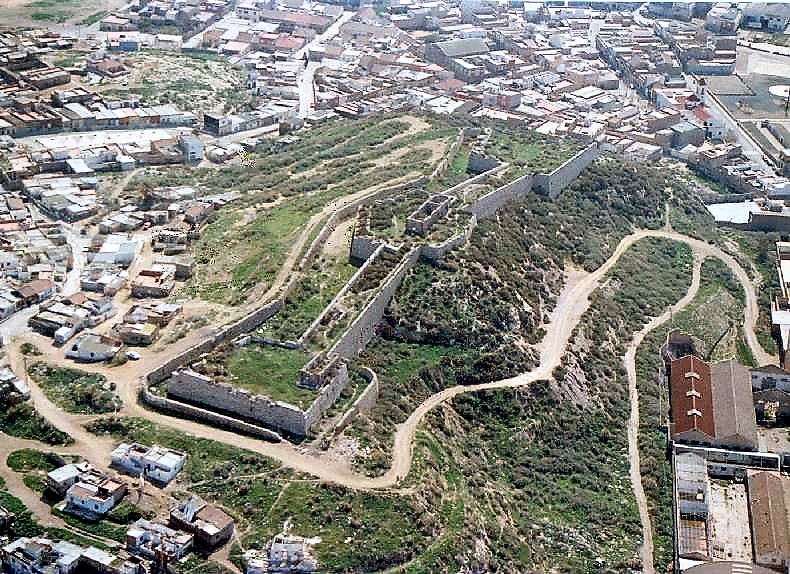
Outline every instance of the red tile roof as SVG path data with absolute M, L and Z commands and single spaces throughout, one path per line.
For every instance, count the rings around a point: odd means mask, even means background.
M 671 416 L 673 424 L 673 435 L 694 430 L 701 432 L 711 437 L 716 437 L 715 433 L 710 366 L 699 358 L 692 356 L 686 356 L 672 361 L 670 374 Z

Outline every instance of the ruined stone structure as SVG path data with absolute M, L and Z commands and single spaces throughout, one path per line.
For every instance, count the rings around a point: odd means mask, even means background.
M 187 403 L 195 403 L 255 422 L 281 433 L 293 436 L 305 436 L 312 425 L 337 398 L 348 382 L 348 374 L 345 364 L 341 364 L 333 379 L 321 389 L 313 403 L 305 410 L 287 403 L 273 400 L 266 396 L 254 394 L 244 389 L 237 388 L 229 384 L 216 381 L 209 377 L 188 369 L 176 371 L 168 382 L 168 394 Z
M 406 218 L 406 228 L 407 232 L 418 235 L 426 235 L 433 225 L 438 221 L 446 216 L 449 211 L 451 205 L 456 198 L 450 195 L 439 193 L 431 196 L 424 202 L 411 214 Z
M 365 366 L 362 370 L 362 376 L 369 382 L 365 389 L 354 402 L 350 408 L 346 411 L 334 427 L 333 432 L 336 435 L 343 431 L 360 413 L 371 411 L 377 402 L 379 394 L 379 383 L 377 375 L 370 369 Z
M 294 344 L 302 345 L 335 314 L 343 297 L 356 286 L 367 270 L 383 256 L 400 258 L 385 263 L 386 267 L 393 266 L 333 346 L 318 353 L 300 371 L 293 383 L 318 391 L 315 400 L 305 409 L 245 391 L 182 367 L 193 362 L 219 344 L 254 330 L 280 310 L 299 277 L 295 275 L 284 288 L 277 299 L 243 318 L 148 374 L 147 383 L 161 382 L 173 374 L 168 384 L 169 397 L 160 397 L 144 386 L 140 396 L 149 404 L 226 427 L 280 441 L 279 433 L 303 437 L 334 403 L 349 381 L 346 360 L 358 355 L 370 341 L 390 302 L 406 275 L 420 259 L 438 261 L 468 241 L 479 220 L 493 215 L 507 203 L 522 199 L 532 190 L 555 197 L 588 165 L 598 157 L 598 148 L 593 145 L 578 153 L 549 174 L 527 174 L 466 203 L 459 209 L 469 214 L 469 220 L 462 231 L 440 244 L 413 244 L 407 253 L 377 237 L 370 230 L 366 209 L 372 202 L 395 198 L 404 191 L 429 182 L 425 177 L 384 189 L 350 203 L 333 214 L 306 251 L 297 267 L 302 270 L 310 266 L 337 224 L 356 212 L 360 215 L 351 243 L 350 258 L 363 264 Z M 508 169 L 510 164 L 494 162 L 486 155 L 475 160 L 482 172 L 441 193 L 432 196 L 407 218 L 407 230 L 418 235 L 426 235 L 432 226 L 451 212 L 451 204 L 470 195 L 474 185 L 484 182 Z M 373 407 L 378 395 L 378 380 L 371 371 L 368 386 L 342 418 L 337 428 L 347 425 L 360 412 Z M 453 146 L 456 151 L 467 139 L 486 137 L 479 128 L 462 128 Z M 448 153 L 431 176 L 438 177 L 449 165 L 454 154 Z

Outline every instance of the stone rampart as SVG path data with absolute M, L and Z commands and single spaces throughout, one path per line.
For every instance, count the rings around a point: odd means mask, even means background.
M 222 329 L 214 335 L 174 357 L 156 369 L 148 373 L 146 379 L 148 383 L 154 383 L 162 381 L 177 369 L 196 360 L 201 355 L 209 351 L 220 343 L 233 338 L 256 328 L 280 310 L 284 303 L 284 295 L 277 299 L 250 313 L 236 322 Z
M 375 251 L 366 260 L 363 264 L 340 290 L 299 338 L 298 342 L 302 344 L 311 336 L 320 325 L 324 318 L 331 310 L 359 280 L 367 270 L 373 262 L 377 260 L 380 254 L 385 249 L 385 245 L 382 241 Z
M 374 334 L 374 327 L 381 321 L 387 306 L 397 290 L 406 274 L 416 263 L 420 254 L 420 247 L 415 247 L 406 255 L 384 281 L 378 291 L 331 349 L 329 353 L 345 358 L 353 357 L 363 350 Z
M 446 171 L 451 164 L 456 153 L 464 142 L 465 134 L 465 130 L 460 128 L 458 134 L 453 143 L 447 151 L 429 176 L 429 180 L 441 177 Z
M 301 271 L 310 266 L 321 250 L 326 241 L 338 224 L 355 213 L 360 206 L 374 201 L 382 197 L 402 191 L 409 188 L 421 185 L 425 185 L 428 181 L 427 177 L 423 176 L 397 185 L 384 188 L 378 191 L 355 200 L 334 212 L 329 218 L 319 234 L 314 239 L 302 258 L 298 266 Z M 352 243 L 352 252 L 355 247 Z M 368 257 L 360 257 L 363 260 Z
M 479 219 L 484 219 L 493 215 L 508 202 L 522 199 L 532 190 L 533 178 L 532 174 L 527 174 L 484 195 L 476 200 L 464 209 L 472 213 Z
M 573 182 L 580 172 L 599 157 L 600 152 L 596 144 L 591 145 L 579 152 L 549 174 L 536 174 L 534 184 L 534 191 L 548 195 L 552 198 L 556 198 L 562 190 L 568 185 Z
M 325 411 L 333 405 L 339 396 L 346 387 L 349 381 L 349 377 L 347 367 L 345 363 L 341 361 L 333 378 L 319 390 L 318 395 L 305 412 L 304 415 L 306 430 L 310 429 L 316 421 L 320 419 Z
M 355 235 L 352 238 L 350 250 L 350 258 L 357 261 L 365 261 L 369 259 L 375 251 L 384 245 L 384 241 L 376 238 L 370 235 Z
M 351 406 L 343 415 L 336 424 L 332 432 L 336 436 L 345 429 L 360 413 L 371 411 L 377 402 L 379 394 L 379 382 L 376 373 L 367 367 L 362 367 L 362 375 L 368 382 L 367 386 Z
M 229 384 L 216 381 L 208 377 L 190 370 L 182 370 L 174 373 L 167 386 L 168 395 L 187 402 L 200 404 L 224 412 L 236 414 L 245 419 L 256 422 L 289 435 L 304 436 L 309 427 L 304 411 L 293 405 L 273 400 L 267 396 L 254 394 L 244 389 L 237 388 Z
M 151 392 L 146 386 L 141 386 L 140 397 L 143 402 L 157 409 L 182 415 L 188 418 L 210 423 L 222 428 L 237 431 L 274 442 L 282 442 L 282 438 L 278 433 L 244 421 L 212 411 L 157 395 Z

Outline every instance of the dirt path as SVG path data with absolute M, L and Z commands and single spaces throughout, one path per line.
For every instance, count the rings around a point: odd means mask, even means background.
M 692 282 L 685 296 L 661 315 L 653 319 L 638 332 L 634 336 L 623 359 L 627 372 L 630 403 L 630 413 L 627 430 L 630 479 L 638 507 L 643 536 L 643 541 L 640 552 L 642 562 L 643 574 L 654 574 L 652 526 L 645 492 L 642 484 L 640 456 L 638 442 L 640 422 L 639 401 L 635 357 L 639 347 L 646 336 L 688 305 L 696 297 L 700 284 L 701 267 L 703 259 L 695 255 L 693 269 Z
M 142 417 L 192 435 L 217 441 L 253 451 L 277 460 L 287 467 L 313 476 L 321 480 L 335 483 L 354 489 L 384 489 L 397 487 L 400 480 L 407 475 L 411 467 L 415 434 L 424 417 L 433 409 L 462 393 L 491 389 L 521 387 L 537 380 L 550 378 L 553 370 L 559 364 L 573 330 L 589 306 L 589 297 L 598 286 L 599 282 L 619 260 L 628 248 L 638 241 L 648 237 L 662 237 L 688 244 L 700 258 L 717 257 L 728 265 L 742 284 L 746 292 L 744 331 L 749 344 L 755 354 L 764 353 L 757 342 L 754 330 L 757 314 L 756 294 L 747 274 L 733 258 L 716 247 L 695 239 L 674 232 L 646 230 L 632 233 L 620 242 L 608 260 L 594 272 L 586 274 L 577 273 L 575 279 L 567 285 L 560 296 L 541 346 L 540 363 L 534 370 L 509 379 L 471 386 L 457 386 L 446 389 L 427 398 L 395 431 L 392 466 L 384 475 L 372 478 L 357 474 L 346 464 L 308 453 L 286 442 L 274 444 L 184 419 L 148 410 L 134 401 L 123 406 L 123 414 Z M 50 403 L 32 383 L 33 402 L 54 425 L 72 434 L 79 449 L 86 449 L 90 457 L 103 457 L 106 463 L 109 452 L 107 442 L 88 433 L 82 428 L 78 417 L 65 413 Z M 131 398 L 127 391 L 124 398 Z

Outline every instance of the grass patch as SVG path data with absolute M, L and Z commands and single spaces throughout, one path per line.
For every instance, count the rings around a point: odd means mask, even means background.
M 110 13 L 103 9 L 102 11 L 98 11 L 86 17 L 79 22 L 79 25 L 90 26 L 100 21 L 106 17 Z
M 72 443 L 73 439 L 65 433 L 59 430 L 37 412 L 31 403 L 23 401 L 19 396 L 6 394 L 0 398 L 0 430 L 12 436 L 27 439 L 37 440 L 49 445 L 67 445 Z
M 113 412 L 122 405 L 121 401 L 103 375 L 99 374 L 89 373 L 75 369 L 55 366 L 39 362 L 32 365 L 28 370 L 31 377 L 39 384 L 50 400 L 68 412 L 84 414 L 99 414 Z
M 25 472 L 38 471 L 49 472 L 64 465 L 63 459 L 58 455 L 33 449 L 21 449 L 10 453 L 7 458 L 6 462 L 9 468 L 17 472 Z
M 297 340 L 331 301 L 338 292 L 357 270 L 341 256 L 335 259 L 324 257 L 319 259 L 297 285 L 286 300 L 285 305 L 277 314 L 263 325 L 262 332 L 269 337 L 285 340 Z
M 297 386 L 298 372 L 312 356 L 302 350 L 293 350 L 265 345 L 249 345 L 238 349 L 227 359 L 228 370 L 232 377 L 231 384 L 257 394 L 263 394 L 277 401 L 283 401 L 303 409 L 308 407 L 316 397 L 315 391 Z

